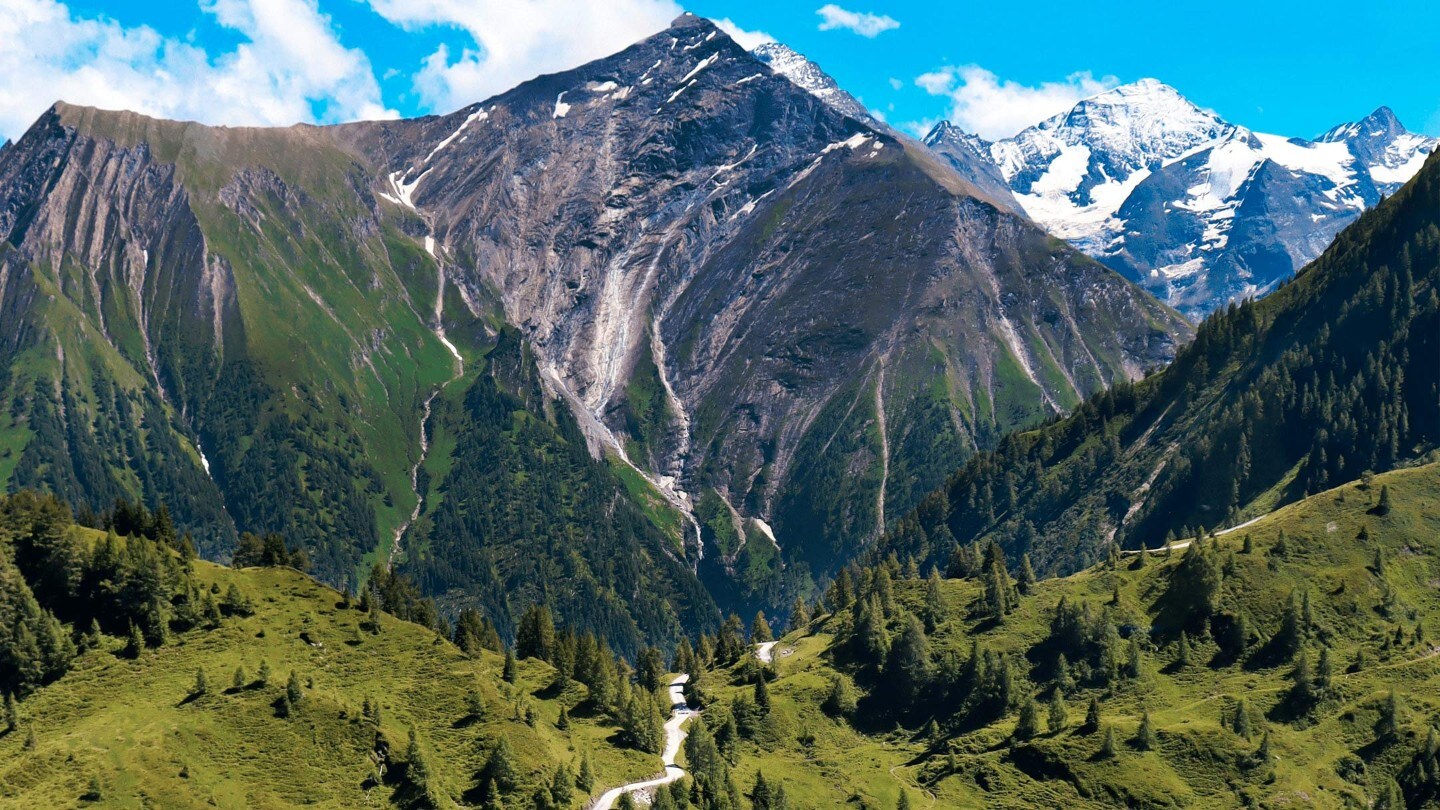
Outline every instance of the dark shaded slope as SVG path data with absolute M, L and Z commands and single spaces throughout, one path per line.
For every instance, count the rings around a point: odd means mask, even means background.
M 1440 158 L 1432 157 L 1418 176 L 1393 197 L 1346 229 L 1324 255 L 1272 296 L 1233 308 L 1202 323 L 1196 339 L 1167 370 L 1140 383 L 1120 385 L 1086 403 L 1073 417 L 1007 439 L 996 452 L 976 458 L 933 495 L 886 542 L 887 548 L 944 564 L 954 544 L 996 538 L 1015 556 L 1028 551 L 1040 570 L 1071 571 L 1096 558 L 1111 537 L 1127 546 L 1153 545 L 1189 527 L 1217 527 L 1373 471 L 1384 471 L 1431 451 L 1440 441 L 1440 240 Z

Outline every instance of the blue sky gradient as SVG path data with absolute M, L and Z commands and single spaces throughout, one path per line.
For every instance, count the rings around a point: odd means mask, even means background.
M 697 0 L 686 8 L 775 38 L 814 59 L 848 90 L 893 124 L 914 131 L 953 112 L 960 85 L 921 87 L 916 78 L 941 70 L 977 67 L 989 73 L 999 91 L 984 97 L 997 106 L 1024 95 L 1039 109 L 1117 81 L 1156 77 L 1230 121 L 1260 131 L 1307 138 L 1387 104 L 1411 130 L 1440 136 L 1440 42 L 1433 5 L 1415 0 L 1369 3 L 1214 0 L 1203 5 L 1130 2 L 937 3 L 914 0 L 843 0 L 836 8 L 851 15 L 821 31 L 823 0 L 778 3 L 741 0 Z M 79 103 L 142 108 L 146 112 L 225 123 L 283 123 L 296 116 L 318 121 L 447 111 L 542 70 L 559 70 L 613 50 L 661 25 L 678 6 L 668 0 L 197 0 L 0 0 L 0 34 L 18 45 L 8 56 L 0 53 L 0 136 L 16 137 L 57 93 Z M 280 20 L 310 18 L 334 40 L 330 52 L 312 60 L 272 26 L 244 22 L 268 13 Z M 495 28 L 500 43 L 523 42 L 499 65 L 479 40 Z M 51 14 L 53 30 L 5 17 L 28 8 Z M 984 124 L 993 138 L 1012 126 L 1019 113 Z M 867 13 L 872 25 L 858 33 L 843 24 Z M 233 97 L 205 92 L 214 84 L 237 84 Z M 186 102 L 174 101 L 167 82 L 190 90 Z M 231 58 L 252 46 L 264 59 Z

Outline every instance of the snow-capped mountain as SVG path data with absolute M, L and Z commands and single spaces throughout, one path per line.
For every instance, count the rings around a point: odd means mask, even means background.
M 755 57 L 794 84 L 810 93 L 841 114 L 872 124 L 875 120 L 861 103 L 838 85 L 836 81 L 811 60 L 787 46 L 777 42 L 768 42 L 757 46 L 750 51 Z
M 1264 294 L 1315 257 L 1358 214 L 1413 176 L 1437 141 L 1407 132 L 1389 109 L 1383 107 L 1362 121 L 1338 126 L 1313 141 L 1251 132 L 1191 103 L 1176 90 L 1151 78 L 1092 96 L 1066 111 L 1000 142 L 964 141 L 952 125 L 941 124 L 925 142 L 954 165 L 952 144 L 964 143 L 975 161 L 986 152 L 1026 213 L 1052 232 L 1133 279 L 1195 320 L 1236 298 Z M 971 167 L 968 173 L 983 175 L 984 169 Z
M 1226 136 L 1233 128 L 1213 114 L 1192 104 L 1172 88 L 1152 79 L 1143 79 L 1082 101 L 1070 110 L 1046 120 L 990 147 L 991 156 L 1026 211 L 1057 235 L 1092 253 L 1109 242 L 1112 216 L 1139 182 L 1153 171 L 1204 144 Z

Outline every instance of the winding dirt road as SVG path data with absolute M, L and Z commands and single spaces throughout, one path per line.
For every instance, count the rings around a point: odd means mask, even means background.
M 665 724 L 665 744 L 662 754 L 664 772 L 661 776 L 620 786 L 605 792 L 591 807 L 595 810 L 611 810 L 622 794 L 643 792 L 677 781 L 685 776 L 685 770 L 676 764 L 680 749 L 687 734 L 683 726 L 691 718 L 700 713 L 689 708 L 683 690 L 689 679 L 689 674 L 682 674 L 675 678 L 668 687 L 672 705 L 671 716 Z

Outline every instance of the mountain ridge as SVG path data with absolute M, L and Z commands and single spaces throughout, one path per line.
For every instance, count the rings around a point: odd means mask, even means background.
M 1318 255 L 1345 224 L 1413 175 L 1437 141 L 1406 132 L 1391 110 L 1383 106 L 1359 122 L 1337 126 L 1310 141 L 1251 132 L 1191 103 L 1175 89 L 1155 79 L 1142 79 L 1098 94 L 1009 138 L 969 151 L 990 157 L 1026 212 L 1037 221 L 1196 320 L 1231 301 L 1266 293 Z M 926 140 L 938 140 L 945 133 L 938 125 Z

